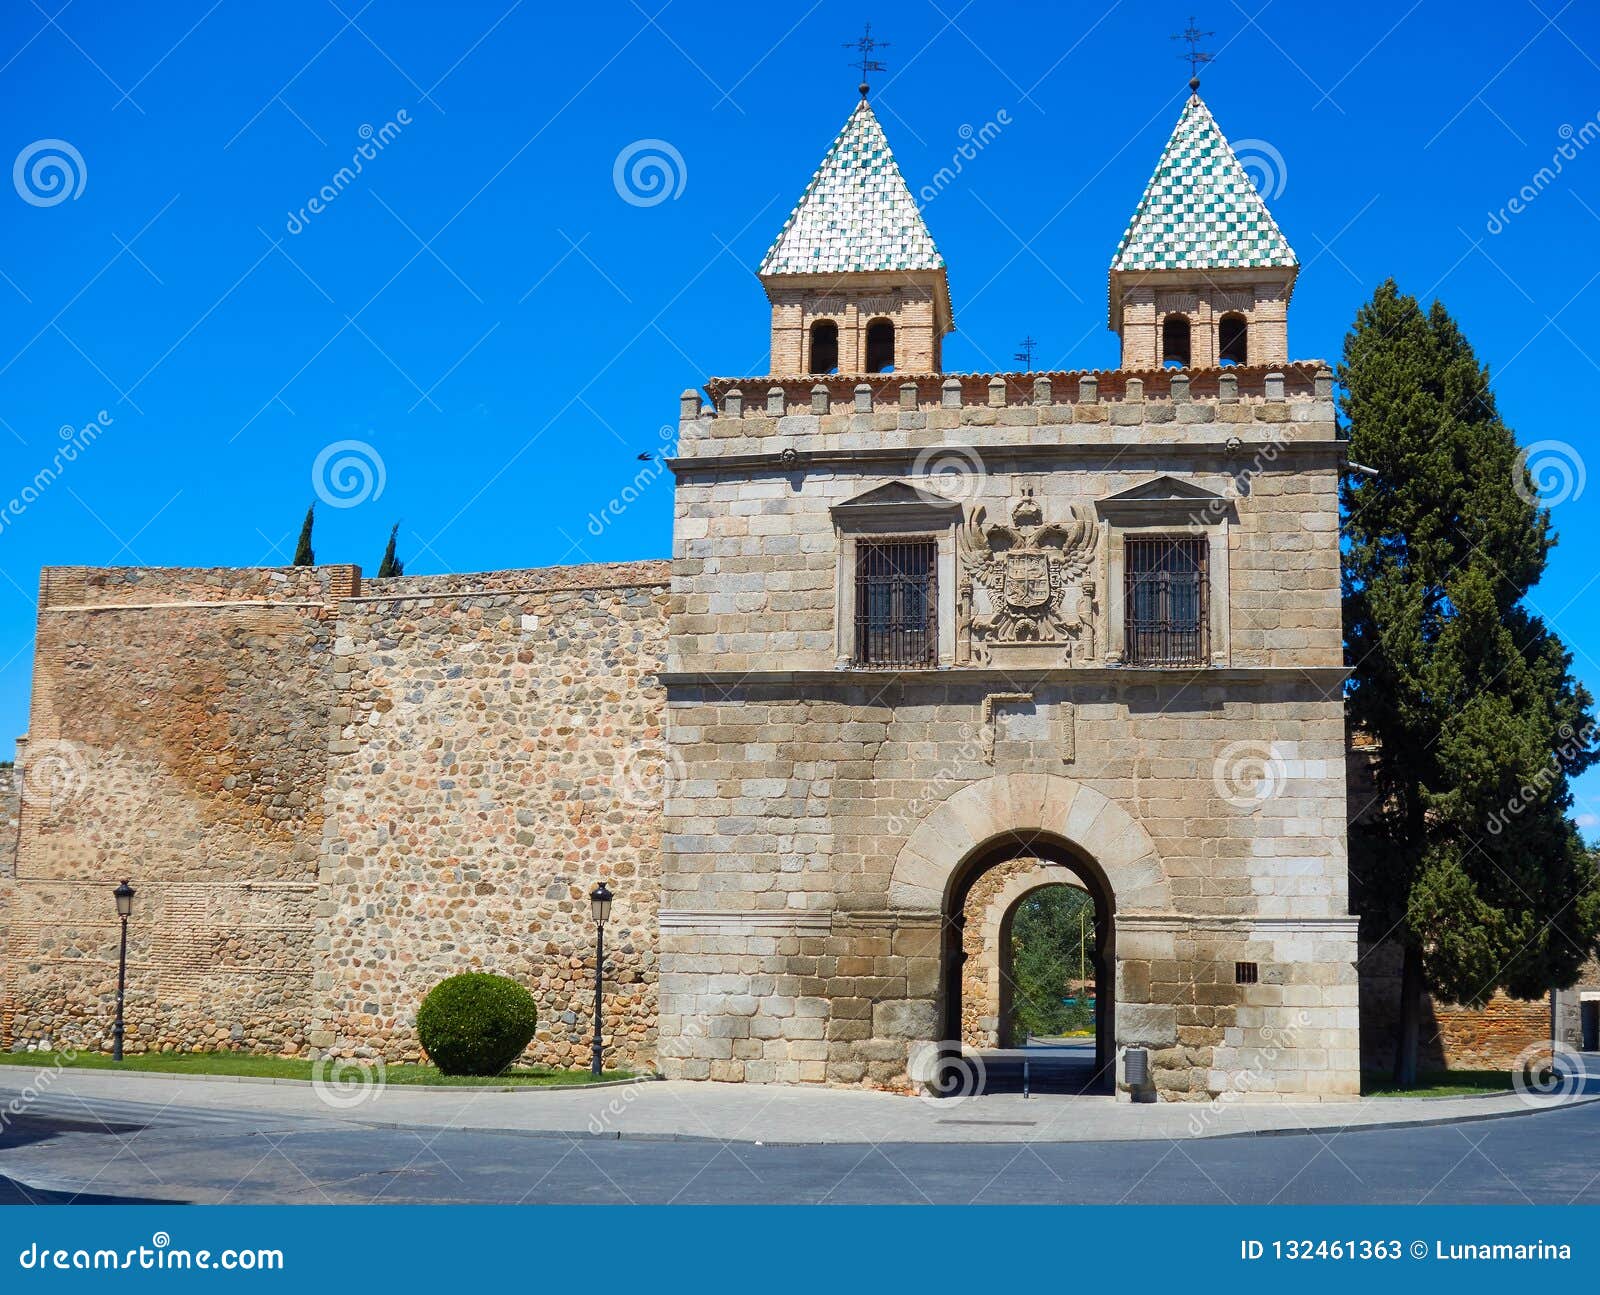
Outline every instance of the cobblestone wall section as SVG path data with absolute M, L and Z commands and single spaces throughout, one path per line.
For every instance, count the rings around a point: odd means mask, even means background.
M 445 976 L 467 970 L 496 971 L 528 984 L 539 1004 L 540 1025 L 527 1060 L 551 1065 L 586 1064 L 592 1020 L 594 930 L 587 895 L 604 878 L 618 896 L 607 936 L 605 1031 L 608 1063 L 650 1068 L 656 1036 L 656 937 L 661 786 L 668 766 L 662 735 L 664 696 L 654 679 L 665 652 L 667 588 L 662 563 L 513 574 L 536 588 L 514 593 L 457 593 L 371 598 L 345 604 L 337 650 L 340 699 L 328 789 L 323 892 L 317 938 L 315 1046 L 331 1054 L 417 1060 L 414 1012 L 428 989 Z M 448 589 L 453 582 L 427 578 L 412 589 Z

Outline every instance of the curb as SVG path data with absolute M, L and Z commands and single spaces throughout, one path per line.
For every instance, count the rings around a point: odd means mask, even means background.
M 690 1143 L 788 1149 L 815 1147 L 1008 1146 L 1038 1145 L 1063 1146 L 1177 1141 L 1182 1138 L 1201 1140 L 1226 1140 L 1257 1137 L 1325 1135 L 1331 1137 L 1371 1131 L 1393 1131 L 1480 1122 L 1573 1109 L 1600 1102 L 1600 1094 L 1543 1108 L 1530 1107 L 1473 1114 L 1357 1124 L 1256 1129 L 1211 1134 L 1159 1133 L 1138 1137 L 1064 1139 L 1056 1138 L 966 1139 L 954 1142 L 898 1139 L 877 1143 L 855 1139 L 821 1140 L 757 1139 L 671 1132 L 583 1131 L 576 1130 L 474 1127 L 457 1131 L 529 1138 L 660 1143 Z M 376 1129 L 414 1131 L 420 1127 L 416 1123 L 363 1120 L 353 1116 L 349 1122 Z
M 1558 1100 L 1548 1107 L 1523 1106 L 1518 1109 L 1490 1111 L 1482 1113 L 1356 1124 L 1327 1128 L 1334 1135 L 1370 1131 L 1392 1131 L 1481 1122 L 1530 1115 L 1545 1115 L 1560 1110 L 1573 1110 L 1600 1102 L 1600 1094 L 1567 1101 Z M 1254 1130 L 1212 1135 L 1219 1139 L 1246 1137 L 1320 1133 L 1325 1130 L 1315 1128 L 1285 1129 Z M 1394 1099 L 1399 1100 L 1452 1100 L 1445 1099 Z
M 652 1074 L 588 1083 L 554 1084 L 453 1085 L 393 1084 L 394 1090 L 424 1093 L 529 1093 L 586 1091 L 658 1082 L 662 1076 Z M 197 1082 L 284 1086 L 300 1088 L 316 1088 L 321 1081 L 286 1077 L 221 1075 L 150 1071 L 115 1071 L 107 1069 L 66 1067 L 61 1073 L 65 1075 L 105 1075 L 184 1082 Z M 6 1065 L 0 1067 L 0 1091 L 4 1091 L 5 1070 L 25 1068 Z

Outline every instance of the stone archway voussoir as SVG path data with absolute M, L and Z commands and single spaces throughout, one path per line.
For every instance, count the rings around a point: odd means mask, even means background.
M 1104 873 L 1118 909 L 1171 910 L 1170 889 L 1154 845 L 1146 830 L 1120 805 L 1099 792 L 1060 775 L 1041 773 L 1010 773 L 967 785 L 927 814 L 902 845 L 891 875 L 888 899 L 892 908 L 924 910 L 942 908 L 951 875 L 977 848 L 1007 835 L 1041 832 L 1058 837 L 1083 852 Z

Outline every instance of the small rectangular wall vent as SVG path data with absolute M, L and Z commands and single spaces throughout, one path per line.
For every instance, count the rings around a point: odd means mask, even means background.
M 1235 984 L 1245 985 L 1256 984 L 1259 978 L 1258 964 L 1254 962 L 1235 962 Z

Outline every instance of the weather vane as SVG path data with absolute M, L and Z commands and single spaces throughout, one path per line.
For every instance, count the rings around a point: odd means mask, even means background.
M 1202 31 L 1197 28 L 1195 17 L 1191 15 L 1188 28 L 1181 33 L 1175 34 L 1170 39 L 1187 41 L 1190 50 L 1178 57 L 1188 60 L 1191 65 L 1190 89 L 1197 92 L 1200 84 L 1198 73 L 1200 66 L 1211 62 L 1213 57 L 1210 53 L 1199 50 L 1198 45 L 1201 40 L 1215 35 L 1214 31 Z
M 1024 337 L 1019 345 L 1020 349 L 1014 355 L 1014 359 L 1022 364 L 1025 372 L 1031 372 L 1032 368 L 1034 351 L 1037 345 L 1036 340 L 1029 335 Z
M 860 70 L 861 80 L 858 90 L 864 99 L 869 92 L 868 73 L 880 73 L 886 71 L 886 66 L 871 57 L 874 50 L 889 47 L 889 42 L 876 41 L 871 36 L 871 25 L 869 21 L 865 25 L 863 34 L 858 40 L 844 43 L 843 48 L 856 51 L 860 56 L 859 60 L 848 65 Z

